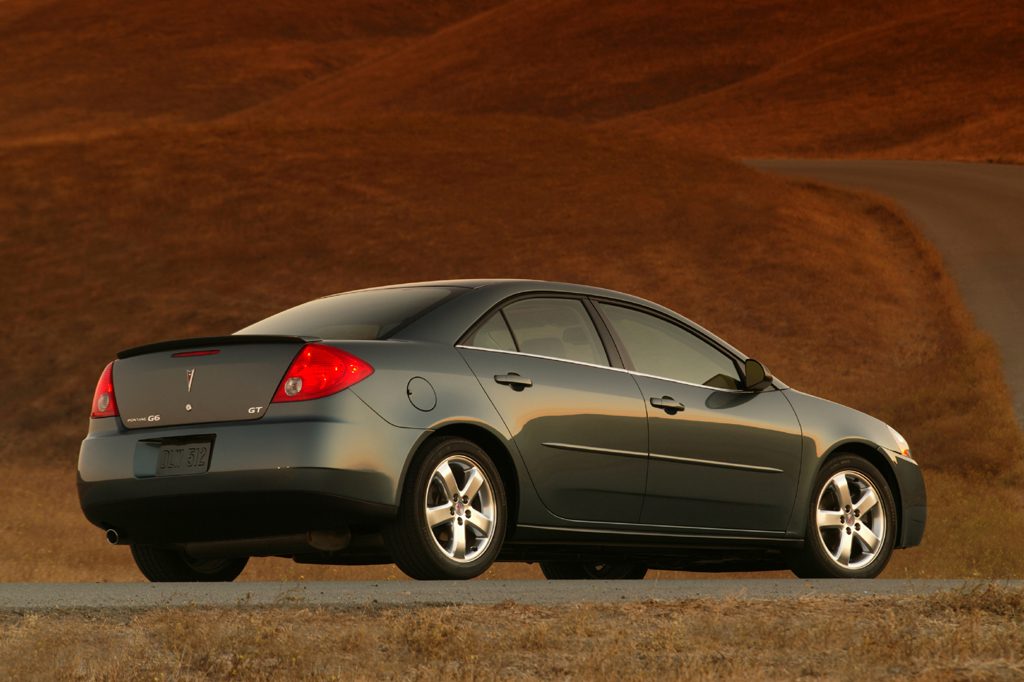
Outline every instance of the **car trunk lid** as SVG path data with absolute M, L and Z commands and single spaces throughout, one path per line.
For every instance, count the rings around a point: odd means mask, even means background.
M 113 368 L 113 383 L 122 423 L 130 429 L 230 421 L 256 420 L 263 416 L 292 360 L 309 339 L 287 336 L 236 335 L 167 341 L 120 351 Z

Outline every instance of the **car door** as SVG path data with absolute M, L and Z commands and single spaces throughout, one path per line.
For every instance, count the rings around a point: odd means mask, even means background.
M 742 391 L 737 361 L 726 352 L 682 324 L 642 309 L 603 302 L 597 304 L 644 396 L 649 418 L 649 460 L 645 499 L 641 519 L 643 523 L 715 530 L 785 531 L 793 506 L 801 459 L 801 431 L 795 413 L 782 392 L 773 388 L 761 391 Z
M 541 500 L 550 512 L 565 519 L 637 523 L 640 515 L 647 464 L 647 414 L 635 380 L 622 368 L 614 368 L 586 306 L 580 298 L 544 296 L 513 301 L 481 322 L 458 347 L 510 431 Z

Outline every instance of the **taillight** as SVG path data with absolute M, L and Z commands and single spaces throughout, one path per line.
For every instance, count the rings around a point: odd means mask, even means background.
M 336 393 L 353 385 L 371 375 L 374 370 L 368 363 L 352 355 L 334 347 L 320 344 L 306 344 L 297 355 L 282 379 L 271 402 L 281 402 L 311 400 Z
M 118 412 L 115 398 L 113 381 L 112 376 L 113 362 L 109 362 L 103 371 L 97 383 L 92 404 L 91 418 L 99 418 L 117 416 Z

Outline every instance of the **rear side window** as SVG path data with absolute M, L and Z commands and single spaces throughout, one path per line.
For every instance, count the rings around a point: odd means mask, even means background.
M 508 351 L 517 351 L 515 343 L 508 327 L 500 312 L 495 312 L 466 340 L 465 345 L 478 348 Z
M 697 384 L 720 388 L 738 389 L 739 375 L 735 364 L 730 357 L 702 339 L 686 330 L 661 318 L 626 307 L 600 303 L 600 310 L 621 342 L 636 371 L 645 374 Z
M 308 302 L 284 311 L 240 330 L 237 334 L 255 334 L 305 336 L 331 340 L 374 340 L 386 338 L 393 332 L 424 313 L 432 307 L 464 291 L 459 287 L 406 287 L 370 290 L 340 294 Z
M 606 366 L 610 364 L 607 355 L 591 319 L 580 300 L 557 298 L 536 298 L 514 302 L 505 307 L 504 312 L 519 349 L 523 353 Z

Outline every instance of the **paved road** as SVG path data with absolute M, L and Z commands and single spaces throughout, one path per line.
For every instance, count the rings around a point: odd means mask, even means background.
M 938 247 L 979 325 L 994 338 L 1001 351 L 1006 380 L 1012 392 L 1018 420 L 1024 425 L 1024 166 L 1014 165 L 935 162 L 863 160 L 760 160 L 748 162 L 758 168 L 854 188 L 870 190 L 896 201 Z
M 132 610 L 159 607 L 203 606 L 208 607 L 261 606 L 350 608 L 365 606 L 404 606 L 515 603 L 537 605 L 595 602 L 614 603 L 654 601 L 675 601 L 701 598 L 792 599 L 817 595 L 880 596 L 893 595 L 912 596 L 952 590 L 979 590 L 991 583 L 1024 590 L 1024 581 L 890 580 L 810 581 L 790 579 L 750 579 L 742 580 L 584 581 L 503 581 L 481 580 L 465 582 L 341 582 L 196 584 L 192 583 L 48 584 L 0 584 L 0 613 L 68 609 Z

